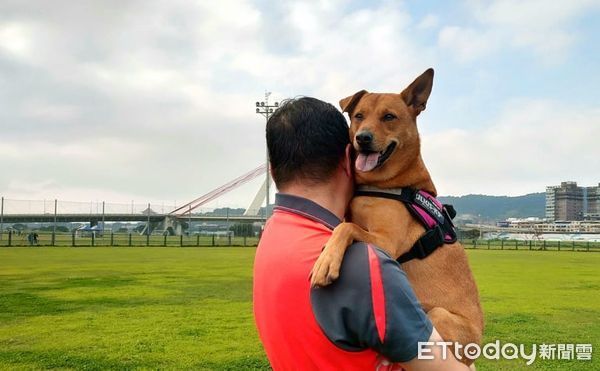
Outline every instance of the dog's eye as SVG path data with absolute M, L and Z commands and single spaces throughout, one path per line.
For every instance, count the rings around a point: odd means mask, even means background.
M 362 113 L 358 113 L 354 115 L 354 118 L 358 120 L 362 120 L 364 118 Z
M 391 121 L 396 119 L 397 117 L 394 115 L 390 113 L 386 114 L 385 114 L 383 118 L 383 121 Z

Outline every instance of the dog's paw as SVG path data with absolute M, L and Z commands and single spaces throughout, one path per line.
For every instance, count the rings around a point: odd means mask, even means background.
M 310 273 L 310 283 L 312 288 L 326 286 L 338 279 L 342 258 L 342 257 L 332 253 L 330 249 L 326 246 L 317 260 Z

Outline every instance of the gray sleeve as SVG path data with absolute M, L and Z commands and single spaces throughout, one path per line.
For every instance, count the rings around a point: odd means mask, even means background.
M 328 287 L 311 290 L 311 305 L 317 321 L 324 333 L 336 346 L 348 351 L 358 351 L 370 348 L 383 355 L 393 362 L 406 362 L 417 356 L 418 342 L 429 340 L 433 327 L 417 299 L 405 273 L 397 262 L 380 249 L 363 243 L 354 243 L 346 252 L 338 280 Z

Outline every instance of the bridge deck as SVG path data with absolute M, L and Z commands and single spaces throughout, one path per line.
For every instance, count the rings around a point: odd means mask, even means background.
M 264 216 L 204 216 L 200 215 L 184 216 L 175 216 L 167 214 L 154 214 L 149 216 L 141 214 L 107 214 L 103 215 L 93 214 L 58 214 L 56 217 L 56 222 L 82 222 L 99 221 L 103 220 L 107 222 L 133 222 L 138 221 L 143 222 L 149 220 L 153 222 L 161 221 L 168 217 L 172 217 L 178 219 L 186 221 L 231 221 L 238 222 L 242 221 L 249 222 L 257 222 L 265 220 Z M 11 214 L 4 215 L 2 219 L 3 223 L 23 223 L 42 222 L 46 223 L 54 221 L 55 216 L 52 214 Z

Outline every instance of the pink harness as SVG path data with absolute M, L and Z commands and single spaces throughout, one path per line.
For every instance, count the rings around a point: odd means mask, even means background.
M 456 242 L 457 238 L 455 227 L 451 220 L 457 215 L 452 205 L 444 205 L 433 196 L 425 191 L 409 188 L 398 188 L 384 189 L 368 186 L 359 186 L 354 195 L 359 196 L 378 197 L 392 199 L 402 202 L 416 219 L 423 225 L 426 231 L 416 242 L 411 249 L 397 259 L 400 264 L 415 258 L 421 259 L 425 258 L 435 251 L 438 247 Z

